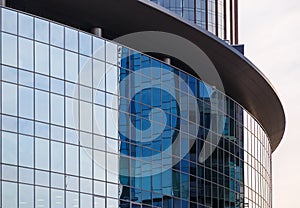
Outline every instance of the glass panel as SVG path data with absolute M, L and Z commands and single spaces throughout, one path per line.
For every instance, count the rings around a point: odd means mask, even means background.
M 49 73 L 49 46 L 45 44 L 40 44 L 42 43 L 35 42 L 35 71 L 40 73 L 48 75 Z
M 33 89 L 25 87 L 21 87 L 20 85 L 19 90 L 19 116 L 21 117 L 30 118 L 28 119 L 33 119 L 33 107 L 34 109 L 33 102 Z
M 15 36 L 10 35 L 3 33 L 2 36 L 2 63 L 5 64 L 17 67 L 17 37 Z
M 18 195 L 17 192 L 17 184 L 13 183 L 6 182 L 2 182 L 2 206 L 3 208 L 6 207 L 18 207 L 17 204 L 17 199 Z
M 31 135 L 35 134 L 33 133 L 34 131 L 34 124 L 32 120 L 30 120 L 19 118 L 19 133 L 24 134 Z
M 7 81 L 15 83 L 17 83 L 17 71 L 16 69 L 12 67 L 2 66 L 2 79 L 3 81 Z
M 27 183 L 32 184 L 34 183 L 34 174 L 33 169 L 23 168 L 20 167 L 19 170 L 19 181 L 23 183 Z
M 36 169 L 35 174 L 35 182 L 37 185 L 48 186 L 49 186 L 49 172 L 43 171 L 37 171 Z
M 22 38 L 19 38 L 19 67 L 24 69 L 33 70 L 33 41 L 26 39 Z
M 118 93 L 117 89 L 118 91 L 118 71 L 116 66 L 114 66 L 107 64 L 106 67 L 106 88 L 107 92 L 114 93 L 112 94 L 116 94 Z
M 34 151 L 34 147 L 33 138 L 28 136 L 19 135 L 19 165 L 22 166 L 29 167 L 33 167 L 34 159 L 33 161 Z
M 92 197 L 91 195 L 81 194 L 80 195 L 80 207 L 92 207 Z
M 51 45 L 55 45 L 55 46 L 63 48 L 64 46 L 64 29 L 63 27 L 59 25 L 54 23 L 50 23 L 50 43 Z
M 18 16 L 19 14 L 19 21 L 18 23 L 19 27 L 19 31 L 18 31 L 20 36 L 22 36 L 32 39 L 33 37 L 33 17 L 23 14 L 19 13 Z
M 112 64 L 117 65 L 117 59 L 118 55 L 117 46 L 115 43 L 107 42 L 106 43 L 106 60 L 107 62 Z
M 105 63 L 101 61 L 93 60 L 93 87 L 98 89 L 101 90 L 105 91 Z
M 77 193 L 71 192 L 67 192 L 66 195 L 66 207 L 79 207 L 79 194 Z
M 64 192 L 60 190 L 58 190 L 52 189 L 51 192 L 51 208 L 62 208 L 66 207 L 64 205 Z
M 19 208 L 30 208 L 34 207 L 33 197 L 34 193 L 33 190 L 33 186 L 27 185 L 19 184 Z
M 9 116 L 4 116 L 3 114 L 2 119 L 2 130 L 5 130 L 15 132 L 17 131 L 17 118 Z
M 51 139 L 54 140 L 63 142 L 65 137 L 64 128 L 62 127 L 60 127 L 52 125 L 51 128 Z
M 97 195 L 105 196 L 106 194 L 106 183 L 101 181 L 94 181 L 94 193 Z
M 49 142 L 48 140 L 40 139 L 35 139 L 35 166 L 36 168 L 48 170 L 49 168 Z
M 92 45 L 91 40 L 92 40 L 90 35 L 84 33 L 80 33 L 79 36 L 80 50 L 78 51 L 82 54 L 89 56 L 91 56 L 92 50 Z
M 93 37 L 93 57 L 100 60 L 105 60 L 105 41 L 102 39 L 95 37 Z
M 6 9 L 2 8 L 2 30 L 11 33 L 16 34 L 17 32 L 17 13 L 13 11 Z
M 49 77 L 43 75 L 35 74 L 35 88 L 43 90 L 49 91 Z
M 104 152 L 96 151 L 94 151 L 94 160 L 93 158 L 94 166 L 94 179 L 101 180 L 105 180 L 105 165 L 106 157 Z
M 78 32 L 75 30 L 67 28 L 65 28 L 65 48 L 68 50 L 75 51 L 73 52 L 78 52 Z
M 92 119 L 93 121 L 92 112 L 92 104 L 84 102 L 80 102 L 80 130 L 86 131 L 88 132 L 92 132 Z
M 92 150 L 86 148 L 82 148 L 81 146 L 80 151 L 80 176 L 92 178 Z
M 101 208 L 105 207 L 105 198 L 95 197 L 94 200 L 94 208 Z
M 66 172 L 69 174 L 78 175 L 79 171 L 79 161 L 78 156 L 79 158 L 78 151 L 78 147 L 71 145 L 66 145 Z
M 39 187 L 35 187 L 35 199 L 36 207 L 50 208 L 49 207 L 49 189 L 47 188 Z
M 64 184 L 65 184 L 64 180 L 65 176 L 61 174 L 51 173 L 51 187 L 63 189 L 61 188 L 64 188 Z
M 7 114 L 13 115 L 17 115 L 17 89 L 16 85 L 14 85 L 2 82 L 2 113 Z
M 80 181 L 80 191 L 83 192 L 88 193 L 92 193 L 92 181 L 91 179 L 87 179 L 81 178 Z
M 53 94 L 51 94 L 51 123 L 59 125 L 63 125 L 64 123 L 64 97 Z
M 51 47 L 50 50 L 51 58 L 50 56 L 51 70 L 51 76 L 57 77 L 59 78 L 64 78 L 64 51 L 61 49 L 55 47 Z
M 38 18 L 35 18 L 35 40 L 41 41 L 42 42 L 49 43 L 49 22 L 46 21 Z
M 78 78 L 78 55 L 74 53 L 66 51 L 65 55 L 66 55 L 66 73 L 66 79 L 73 82 L 77 82 Z
M 108 152 L 107 157 L 107 164 L 106 168 L 107 176 L 107 181 L 111 182 L 118 183 L 119 178 L 118 172 L 119 174 L 119 160 L 118 155 L 110 154 Z
M 68 176 L 66 176 L 66 189 L 69 190 L 75 191 L 79 191 L 79 181 L 78 177 Z
M 105 108 L 100 106 L 94 105 L 94 110 L 93 114 L 94 118 L 93 127 L 94 133 L 98 134 L 105 135 L 105 122 L 103 122 L 103 118 L 105 118 Z
M 49 93 L 38 90 L 35 90 L 35 119 L 46 122 L 49 122 Z
M 33 75 L 35 75 L 31 72 L 23 70 L 19 70 L 19 84 L 24 85 L 29 87 L 33 87 Z
M 64 95 L 64 81 L 62 80 L 57 79 L 53 78 L 51 78 L 51 92 L 53 92 L 59 94 Z
M 51 142 L 51 170 L 57 172 L 64 172 L 64 145 L 63 143 L 55 142 Z
M 17 165 L 17 135 L 15 134 L 4 132 L 2 132 L 2 162 L 5 163 L 16 165 Z
M 92 59 L 84 56 L 80 56 L 80 78 L 80 84 L 85 85 L 91 87 L 92 87 Z
M 5 180 L 16 181 L 18 180 L 17 175 L 17 167 L 13 166 L 6 165 L 2 165 L 2 179 Z

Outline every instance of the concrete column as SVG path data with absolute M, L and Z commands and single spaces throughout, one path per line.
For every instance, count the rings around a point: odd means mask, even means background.
M 163 58 L 163 61 L 167 64 L 171 65 L 171 59 L 169 58 Z
M 6 6 L 6 0 L 0 0 L 0 6 Z
M 98 27 L 94 27 L 96 28 L 92 28 L 91 32 L 95 35 L 99 37 L 102 37 L 102 29 Z

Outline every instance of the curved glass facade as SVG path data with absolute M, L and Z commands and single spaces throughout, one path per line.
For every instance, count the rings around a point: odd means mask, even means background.
M 182 71 L 136 51 L 92 35 L 39 18 L 7 9 L 1 8 L 1 159 L 1 204 L 3 208 L 18 207 L 97 207 L 120 208 L 162 207 L 166 208 L 219 207 L 254 207 L 271 208 L 271 151 L 268 137 L 257 121 L 239 105 L 226 96 L 226 108 L 212 108 L 212 103 L 217 104 L 224 95 L 200 80 Z M 203 151 L 213 152 L 206 160 L 202 161 L 200 156 Z M 217 143 L 209 143 L 210 138 L 219 138 Z M 215 121 L 225 123 L 221 129 Z M 202 150 L 207 142 L 209 149 Z

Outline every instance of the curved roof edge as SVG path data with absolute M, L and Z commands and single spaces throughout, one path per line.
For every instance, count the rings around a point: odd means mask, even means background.
M 89 31 L 94 27 L 102 27 L 104 37 L 111 39 L 134 32 L 147 31 L 161 31 L 175 34 L 184 38 L 195 44 L 203 50 L 214 64 L 221 78 L 227 94 L 245 108 L 248 112 L 254 116 L 263 127 L 270 138 L 272 152 L 276 149 L 282 139 L 285 128 L 285 116 L 282 104 L 274 88 L 270 82 L 256 66 L 232 47 L 214 35 L 187 21 L 164 8 L 154 3 L 147 0 L 61 0 L 27 0 L 25 5 L 24 1 L 11 0 L 7 0 L 7 6 L 14 8 L 53 20 L 78 28 Z M 142 52 L 142 48 L 134 48 Z

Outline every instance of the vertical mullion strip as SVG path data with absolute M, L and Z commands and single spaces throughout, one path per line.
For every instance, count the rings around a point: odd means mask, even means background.
M 230 17 L 230 43 L 233 44 L 233 0 L 230 0 L 230 15 L 229 13 Z
M 0 159 L 0 177 L 2 180 L 2 101 L 1 99 L 0 106 L 0 152 L 1 150 Z M 1 29 L 0 36 L 0 61 L 1 65 L 0 66 L 0 93 L 2 96 L 2 28 L 0 28 Z M 2 205 L 2 182 L 0 182 L 0 208 Z M 2 21 L 2 8 L 0 8 L 0 24 Z M 2 27 L 1 23 L 0 26 L 1 27 Z
M 239 32 L 238 25 L 239 21 L 238 20 L 238 0 L 235 0 L 234 9 L 234 13 L 235 27 L 234 26 L 235 34 L 235 44 L 238 44 L 239 41 L 238 32 L 239 34 L 238 30 Z
M 224 27 L 224 40 L 227 40 L 227 17 L 226 19 L 227 15 L 227 0 L 224 0 L 223 3 L 223 9 L 224 13 L 223 17 L 224 21 L 223 19 L 224 23 L 223 21 Z
M 196 17 L 197 19 L 196 12 L 197 10 L 196 5 L 197 7 L 196 2 L 197 0 L 192 1 L 194 2 L 194 6 L 193 10 L 194 14 L 193 13 L 194 17 L 194 23 L 197 24 Z
M 215 0 L 215 18 L 214 16 L 215 20 L 215 24 L 216 34 L 215 32 L 216 36 L 220 36 L 219 35 L 218 27 L 219 29 L 218 24 L 218 1 L 220 0 Z
M 206 6 L 205 4 L 206 9 L 205 7 L 206 13 L 206 15 L 205 13 L 206 17 L 206 30 L 208 30 L 208 1 L 210 0 L 206 0 Z

